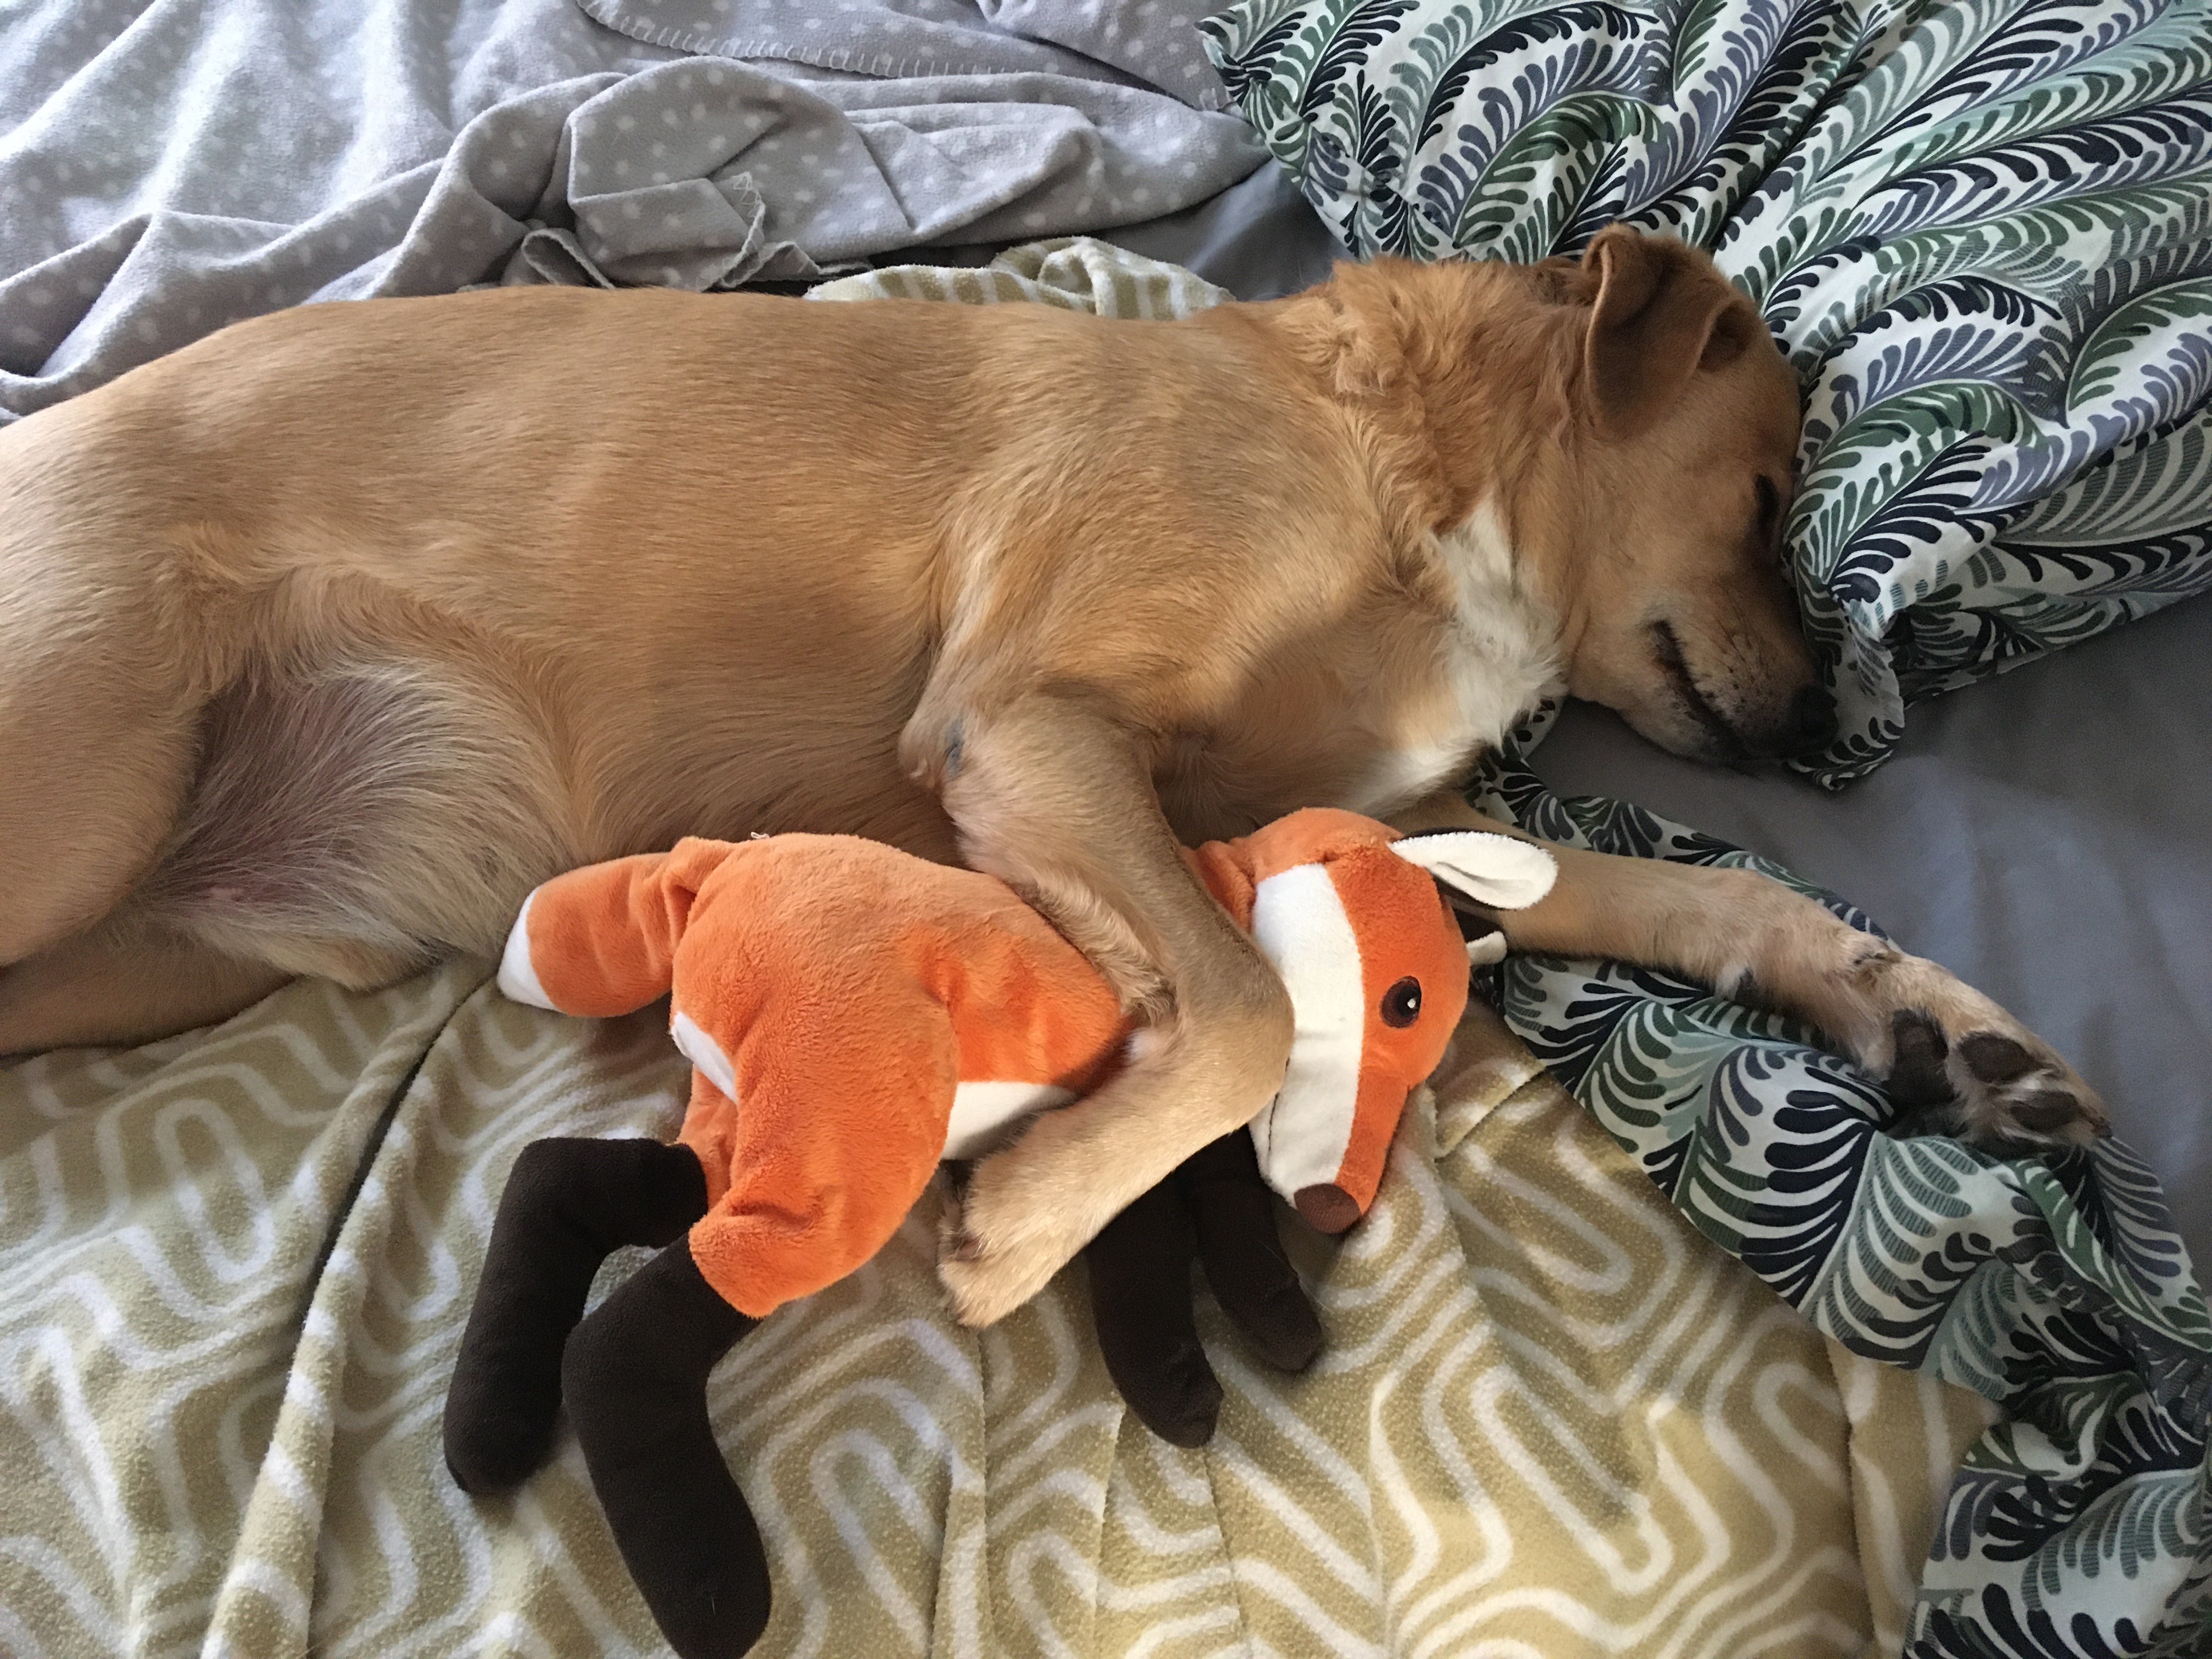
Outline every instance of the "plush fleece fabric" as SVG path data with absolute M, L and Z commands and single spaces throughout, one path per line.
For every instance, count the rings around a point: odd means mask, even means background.
M 1092 1089 L 1119 1060 L 1131 1030 L 1114 994 L 1084 957 L 1002 882 L 854 837 L 788 835 L 737 843 L 686 839 L 669 853 L 615 860 L 561 876 L 532 892 L 510 939 L 499 982 L 510 997 L 575 1015 L 629 1013 L 672 992 L 671 1035 L 696 1068 L 682 1137 L 705 1173 L 708 1209 L 688 1237 L 701 1274 L 733 1307 L 754 1318 L 842 1278 L 882 1246 L 946 1155 L 965 1156 L 1023 1117 Z M 1299 1016 L 1291 1064 L 1267 1124 L 1260 1160 L 1302 1171 L 1290 1196 L 1321 1225 L 1347 1225 L 1370 1202 L 1406 1095 L 1436 1064 L 1467 997 L 1467 961 L 1459 931 L 1429 871 L 1390 851 L 1394 831 L 1354 814 L 1315 809 L 1187 854 L 1195 872 L 1284 973 Z M 1413 1006 L 1386 1006 L 1393 988 L 1412 981 Z

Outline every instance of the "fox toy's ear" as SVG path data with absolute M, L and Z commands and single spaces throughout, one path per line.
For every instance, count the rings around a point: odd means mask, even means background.
M 1474 967 L 1492 966 L 1503 960 L 1509 952 L 1508 940 L 1493 909 L 1478 906 L 1447 889 L 1439 889 L 1445 892 L 1463 940 L 1468 962 Z
M 1489 909 L 1516 909 L 1535 903 L 1549 891 L 1557 876 L 1557 863 L 1550 853 L 1537 844 L 1493 832 L 1456 830 L 1407 836 L 1389 842 L 1389 850 L 1428 872 L 1445 890 L 1448 900 L 1465 899 Z

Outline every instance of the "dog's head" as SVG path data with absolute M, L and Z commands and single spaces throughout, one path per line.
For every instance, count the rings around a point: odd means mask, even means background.
M 1676 752 L 1726 762 L 1802 752 L 1832 735 L 1832 705 L 1819 684 L 1783 568 L 1782 528 L 1791 495 L 1801 410 L 1795 377 L 1753 305 L 1720 276 L 1708 255 L 1678 242 L 1611 226 L 1582 255 L 1534 266 L 1532 278 L 1549 304 L 1565 309 L 1559 362 L 1569 405 L 1567 441 L 1533 459 L 1523 546 L 1559 616 L 1569 690 L 1617 710 L 1644 736 Z

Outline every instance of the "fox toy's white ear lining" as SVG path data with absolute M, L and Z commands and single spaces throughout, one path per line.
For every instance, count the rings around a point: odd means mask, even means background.
M 1503 961 L 1510 951 L 1504 934 L 1500 931 L 1468 940 L 1465 946 L 1467 956 L 1471 967 L 1490 967 Z
M 1480 904 L 1502 910 L 1526 908 L 1547 896 L 1557 877 L 1557 862 L 1547 850 L 1533 843 L 1489 831 L 1451 831 L 1402 837 L 1389 843 L 1391 851 L 1426 871 L 1438 881 Z

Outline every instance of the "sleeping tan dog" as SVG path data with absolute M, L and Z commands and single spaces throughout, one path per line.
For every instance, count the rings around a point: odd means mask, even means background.
M 963 1318 L 988 1323 L 1021 1303 L 1123 1205 L 1262 1106 L 1281 1076 L 1293 1018 L 1285 990 L 1174 852 L 1313 803 L 1395 815 L 1406 827 L 1480 823 L 1452 786 L 1540 692 L 1564 684 L 1677 751 L 1729 759 L 1802 748 L 1826 723 L 1777 557 L 1799 421 L 1794 380 L 1752 308 L 1694 252 L 1615 228 L 1577 262 L 1347 266 L 1309 294 L 1156 324 L 1105 320 L 1052 309 L 535 289 L 301 308 L 241 325 L 0 432 L 0 1051 L 141 1039 L 230 1014 L 299 972 L 376 987 L 450 950 L 495 954 L 524 894 L 558 870 L 696 836 L 801 830 L 858 832 L 1000 873 L 1034 896 L 1159 1030 L 1140 1064 L 977 1166 L 943 1269 Z M 1502 921 L 1516 947 L 1656 963 L 1782 1006 L 1969 1134 L 2047 1145 L 2099 1132 L 2102 1108 L 2063 1062 L 1986 998 L 1754 874 L 1565 852 L 1553 896 Z

